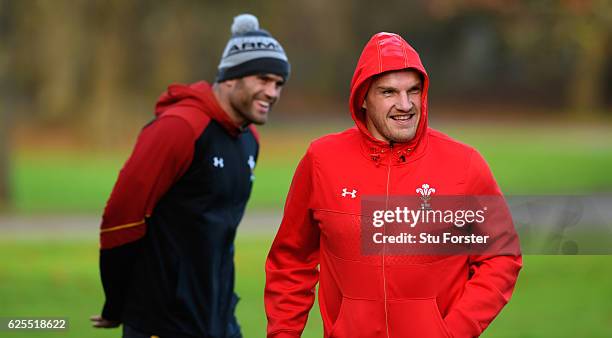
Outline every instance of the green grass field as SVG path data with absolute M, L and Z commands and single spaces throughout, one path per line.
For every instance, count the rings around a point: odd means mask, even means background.
M 488 161 L 504 192 L 522 194 L 567 194 L 612 191 L 612 127 L 594 127 L 507 125 L 478 126 L 442 125 L 439 129 L 479 149 Z M 0 331 L 0 337 L 118 337 L 118 330 L 94 330 L 89 328 L 88 317 L 99 312 L 103 297 L 97 270 L 98 243 L 88 240 L 45 240 L 44 236 L 29 240 L 11 238 L 3 235 L 0 240 L 0 316 L 61 316 L 70 318 L 70 329 L 65 332 L 16 332 Z M 511 302 L 482 337 L 612 337 L 612 256 L 525 256 L 523 269 Z M 129 148 L 110 155 L 71 150 L 37 151 L 33 149 L 19 149 L 15 155 L 13 181 L 16 214 L 35 214 L 100 213 L 121 165 L 129 153 Z M 295 167 L 312 137 L 338 129 L 335 125 L 312 128 L 298 126 L 287 129 L 262 129 L 262 151 L 256 171 L 256 181 L 249 208 L 280 210 Z M 238 307 L 238 315 L 246 338 L 263 337 L 265 330 L 265 315 L 263 309 L 264 260 L 273 236 L 240 233 L 237 244 L 237 290 L 242 299 Z M 304 337 L 321 337 L 322 330 L 317 307 L 312 312 Z
M 69 317 L 70 330 L 63 332 L 14 332 L 0 331 L 0 337 L 118 337 L 118 330 L 97 330 L 89 328 L 88 317 L 98 312 L 103 301 L 96 263 L 97 257 L 97 243 L 86 241 L 49 241 L 39 240 L 15 242 L 4 239 L 0 243 L 0 294 L 2 301 L 0 316 L 48 316 Z M 482 337 L 522 337 L 526 338 L 557 337 L 612 337 L 612 286 L 612 256 L 526 256 L 523 269 L 511 302 Z M 241 297 L 238 309 L 238 315 L 245 337 L 263 337 L 265 330 L 265 317 L 263 305 L 264 262 L 271 238 L 258 236 L 239 236 L 236 253 L 237 275 L 237 291 Z M 314 338 L 323 336 L 317 307 L 315 306 L 303 337 Z
M 503 191 L 507 194 L 565 194 L 606 191 L 612 191 L 612 128 L 595 127 L 549 126 L 545 128 L 527 125 L 510 126 L 498 125 L 477 127 L 456 125 L 442 126 L 438 128 L 459 140 L 477 148 L 488 161 Z M 120 168 L 129 155 L 130 149 L 123 149 L 115 153 L 90 153 L 83 151 L 37 151 L 33 149 L 21 149 L 15 155 L 13 175 L 15 202 L 15 210 L 20 213 L 32 213 L 101 212 Z M 262 148 L 256 171 L 256 179 L 249 207 L 273 209 L 282 207 L 295 167 L 312 139 L 329 132 L 342 130 L 338 125 L 306 127 L 298 126 L 282 129 L 261 130 Z

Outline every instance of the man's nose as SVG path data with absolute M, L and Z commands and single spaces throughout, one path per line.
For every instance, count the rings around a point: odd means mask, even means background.
M 273 82 L 268 82 L 265 86 L 264 90 L 264 94 L 266 95 L 268 99 L 274 99 L 274 100 L 278 98 L 280 91 L 280 87 L 275 84 L 277 83 Z
M 413 103 L 411 102 L 409 97 L 407 93 L 403 92 L 398 95 L 398 100 L 396 103 L 396 108 L 401 111 L 407 112 L 411 110 L 413 106 Z

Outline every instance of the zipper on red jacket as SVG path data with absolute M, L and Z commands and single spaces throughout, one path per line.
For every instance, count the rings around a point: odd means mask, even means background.
M 384 300 L 385 320 L 386 337 L 390 338 L 388 319 L 388 312 L 387 291 L 387 287 L 385 266 L 386 244 L 383 242 L 382 263 L 383 291 Z M 389 190 L 390 180 L 391 164 L 393 157 L 393 148 L 394 142 L 390 140 L 389 144 L 390 148 L 387 164 L 386 196 L 385 210 L 389 210 Z M 383 227 L 383 235 L 386 235 L 386 227 Z

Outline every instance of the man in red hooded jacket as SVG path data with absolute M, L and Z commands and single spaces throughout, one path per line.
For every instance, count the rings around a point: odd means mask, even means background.
M 259 146 L 254 124 L 265 124 L 270 109 L 278 99 L 283 85 L 289 74 L 289 64 L 283 48 L 267 31 L 260 29 L 257 18 L 248 13 L 234 18 L 231 37 L 221 59 L 215 84 L 200 82 L 190 85 L 171 85 L 157 102 L 154 120 L 143 128 L 132 154 L 121 171 L 104 212 L 100 232 L 100 269 L 105 298 L 102 314 L 91 318 L 94 327 L 111 328 L 123 324 L 123 338 L 133 338 L 157 336 L 166 337 L 236 338 L 242 335 L 234 314 L 238 298 L 234 291 L 234 239 L 251 191 Z
M 366 45 L 358 62 L 351 84 L 350 109 L 356 127 L 318 139 L 312 143 L 297 168 L 286 202 L 283 219 L 266 261 L 265 307 L 268 319 L 268 338 L 300 337 L 315 297 L 315 285 L 319 283 L 319 301 L 325 337 L 352 338 L 403 338 L 446 337 L 465 338 L 479 336 L 510 299 L 522 263 L 520 253 L 513 249 L 514 254 L 479 254 L 425 255 L 391 254 L 384 250 L 375 256 L 362 253 L 362 197 L 412 195 L 417 193 L 453 196 L 495 196 L 504 199 L 487 164 L 476 150 L 428 127 L 428 97 L 429 79 L 416 51 L 397 34 L 377 33 Z M 514 237 L 512 231 L 505 231 L 502 236 Z M 516 244 L 516 238 L 509 238 L 507 242 Z

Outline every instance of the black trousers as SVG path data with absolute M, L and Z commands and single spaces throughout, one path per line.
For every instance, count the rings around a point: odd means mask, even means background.
M 122 338 L 159 338 L 158 336 L 145 333 L 138 330 L 130 326 L 123 324 L 123 333 Z M 238 333 L 239 334 L 231 338 L 242 338 L 242 334 Z

